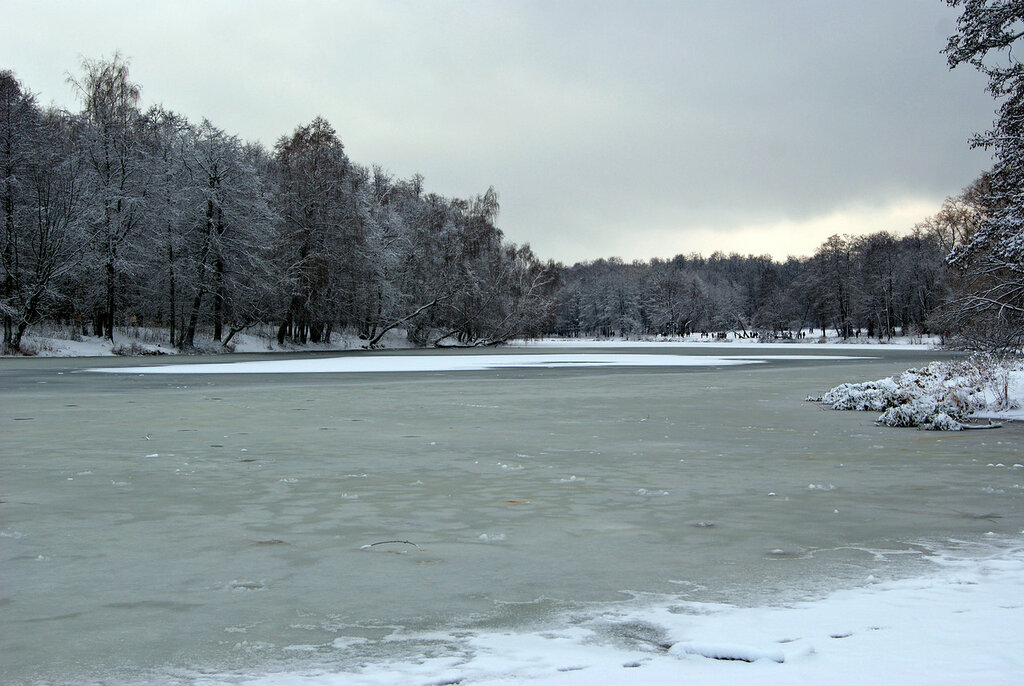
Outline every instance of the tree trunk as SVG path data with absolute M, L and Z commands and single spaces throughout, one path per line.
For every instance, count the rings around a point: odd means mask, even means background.
M 188 324 L 184 333 L 181 348 L 184 349 L 194 347 L 194 339 L 198 322 L 198 317 L 201 305 L 201 301 L 204 294 L 204 289 L 201 285 L 195 295 L 190 313 Z
M 277 339 L 279 345 L 283 345 L 286 337 L 288 333 L 291 316 L 290 312 L 285 319 L 281 324 L 278 330 Z
M 235 325 L 229 327 L 229 331 L 227 335 L 222 342 L 222 346 L 226 348 L 235 335 L 243 331 L 246 327 L 246 325 L 239 326 Z
M 3 202 L 4 214 L 5 248 L 3 258 L 3 265 L 6 273 L 3 284 L 3 288 L 0 292 L 0 296 L 8 297 L 14 294 L 14 275 L 16 271 L 14 245 L 13 192 L 11 188 L 11 180 L 14 176 L 14 171 L 12 167 L 8 167 L 3 170 L 4 192 Z M 4 346 L 15 350 L 13 318 L 5 313 L 3 317 L 4 335 Z M 5 156 L 9 161 L 13 155 L 9 138 Z
M 13 331 L 9 347 L 7 348 L 12 352 L 19 352 L 22 338 L 25 330 L 27 327 L 27 322 L 21 322 L 17 328 Z
M 114 317 L 115 313 L 115 269 L 113 259 L 113 255 L 111 255 L 106 264 L 106 309 L 103 326 L 104 330 L 102 333 L 109 341 L 113 342 Z
M 224 294 L 223 277 L 224 265 L 222 259 L 218 256 L 215 265 L 215 287 L 213 307 L 214 329 L 214 340 L 221 341 L 223 325 L 223 310 Z
M 435 299 L 421 306 L 411 313 L 388 324 L 381 327 L 380 331 L 367 344 L 369 348 L 373 348 L 388 331 L 409 321 L 421 313 L 429 310 L 439 303 L 440 299 Z
M 208 200 L 206 213 L 207 223 L 207 230 L 198 262 L 196 293 L 194 297 L 187 327 L 184 333 L 181 347 L 182 349 L 194 347 L 194 341 L 202 299 L 206 291 L 205 275 L 214 225 L 215 208 L 212 201 Z
M 167 253 L 168 257 L 169 301 L 169 336 L 170 344 L 174 347 L 176 333 L 175 329 L 176 317 L 176 289 L 174 265 L 174 255 L 173 246 L 169 234 L 168 239 Z M 170 226 L 168 231 L 170 235 Z
M 215 250 L 214 277 L 215 288 L 214 293 L 214 339 L 219 342 L 222 336 L 224 303 L 224 263 L 221 251 L 221 239 L 225 230 L 223 218 L 223 209 L 218 206 L 215 212 L 216 220 L 215 229 L 218 240 Z M 214 185 L 219 189 L 220 185 L 219 178 Z

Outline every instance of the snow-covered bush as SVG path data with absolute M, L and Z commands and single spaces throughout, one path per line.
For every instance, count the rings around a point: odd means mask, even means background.
M 910 399 L 908 393 L 897 385 L 893 379 L 891 377 L 874 381 L 856 384 L 845 383 L 833 388 L 822 396 L 814 399 L 830 405 L 836 410 L 864 410 L 881 411 Z
M 968 417 L 978 411 L 990 409 L 1004 409 L 1010 403 L 1006 379 L 1011 372 L 1009 366 L 986 357 L 976 357 L 966 361 L 933 362 L 925 367 L 908 370 L 897 376 L 861 383 L 845 383 L 831 389 L 821 396 L 807 399 L 827 404 L 838 410 L 867 410 L 881 412 L 877 422 L 888 426 L 901 427 L 915 426 L 935 430 L 960 430 Z
M 933 417 L 931 422 L 922 426 L 922 428 L 941 431 L 958 431 L 963 429 L 963 425 L 944 412 L 939 412 Z

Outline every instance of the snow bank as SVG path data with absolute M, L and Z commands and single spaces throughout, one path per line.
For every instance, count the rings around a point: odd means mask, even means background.
M 358 661 L 349 668 L 313 667 L 259 675 L 200 675 L 197 685 L 243 684 L 247 686 L 388 686 L 428 684 L 572 686 L 637 685 L 696 683 L 712 686 L 756 684 L 765 686 L 802 683 L 859 686 L 870 683 L 928 684 L 934 686 L 976 684 L 995 686 L 1018 684 L 1024 669 L 1024 541 L 1016 541 L 978 557 L 935 555 L 937 570 L 929 576 L 879 583 L 868 577 L 865 587 L 836 592 L 824 598 L 787 607 L 742 607 L 647 598 L 585 616 L 565 616 L 559 624 L 531 630 L 483 633 L 463 630 L 425 636 L 397 632 L 388 639 L 393 642 L 444 641 L 448 650 L 402 660 Z M 334 645 L 342 652 L 352 644 L 341 640 Z
M 915 426 L 936 430 L 961 430 L 968 419 L 978 417 L 1024 418 L 1024 366 L 1019 362 L 998 362 L 982 356 L 966 361 L 933 362 L 923 368 L 911 369 L 897 376 L 861 383 L 844 383 L 819 396 L 811 396 L 808 400 L 822 402 L 838 410 L 857 410 L 882 412 L 877 421 L 888 426 L 901 427 Z

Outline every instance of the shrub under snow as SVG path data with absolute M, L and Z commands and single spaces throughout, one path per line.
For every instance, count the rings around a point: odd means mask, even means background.
M 897 376 L 863 383 L 845 383 L 833 388 L 821 396 L 807 398 L 827 404 L 838 410 L 867 410 L 881 412 L 877 422 L 890 426 L 899 427 L 915 426 L 935 430 L 961 430 L 966 419 L 976 412 L 1008 409 L 1014 405 L 1014 399 L 1007 393 L 1008 379 L 1018 366 L 980 357 L 965 361 L 933 362 L 923 368 L 911 369 Z

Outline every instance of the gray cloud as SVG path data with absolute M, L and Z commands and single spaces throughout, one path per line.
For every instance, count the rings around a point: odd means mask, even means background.
M 449 3 L 387 2 L 11 3 L 1 13 L 12 20 L 0 58 L 46 101 L 72 103 L 62 74 L 76 69 L 79 55 L 108 55 L 117 48 L 130 57 L 147 103 L 157 102 L 268 144 L 319 113 L 331 120 L 356 161 L 381 164 L 402 176 L 423 172 L 429 189 L 452 195 L 472 195 L 493 184 L 502 195 L 501 226 L 512 241 L 532 243 L 539 254 L 568 261 L 616 254 L 630 258 L 708 249 L 715 235 L 729 249 L 766 253 L 782 243 L 779 226 L 806 235 L 803 244 L 788 235 L 786 244 L 808 253 L 820 240 L 809 227 L 821 217 L 842 212 L 850 232 L 909 227 L 876 225 L 882 216 L 906 218 L 899 208 L 934 205 L 969 182 L 987 165 L 986 153 L 968 149 L 967 137 L 991 122 L 993 109 L 979 76 L 967 71 L 949 72 L 940 53 L 956 14 L 931 0 L 736 2 L 453 2 Z M 742 232 L 743 246 L 729 245 Z

